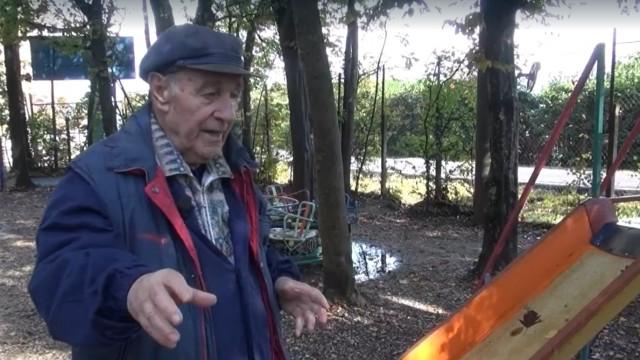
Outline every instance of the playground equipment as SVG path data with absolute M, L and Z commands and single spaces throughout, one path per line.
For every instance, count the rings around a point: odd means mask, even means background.
M 265 197 L 268 205 L 267 212 L 271 222 L 272 227 L 279 225 L 283 219 L 285 215 L 297 212 L 299 202 L 296 198 L 282 194 L 282 188 L 278 185 L 271 185 L 267 187 L 267 193 Z
M 318 229 L 311 229 L 311 224 L 315 223 L 316 206 L 313 202 L 303 201 L 298 205 L 296 214 L 285 214 L 282 221 L 282 227 L 274 227 L 270 230 L 269 237 L 272 244 L 286 254 L 292 257 L 297 264 L 304 264 L 313 263 L 321 261 L 321 245 Z
M 514 262 L 478 293 L 444 324 L 420 341 L 403 356 L 404 360 L 450 359 L 569 359 L 640 293 L 640 230 L 627 228 L 617 225 L 611 200 L 601 198 L 588 201 L 576 209 L 554 228 L 536 245 Z
M 640 230 L 618 226 L 613 204 L 625 201 L 639 201 L 640 197 L 612 198 L 597 198 L 606 188 L 640 130 L 640 116 L 607 173 L 604 182 L 600 183 L 603 116 L 604 44 L 598 44 L 574 89 L 536 163 L 535 168 L 516 206 L 512 211 L 493 251 L 479 279 L 479 286 L 483 286 L 469 302 L 443 324 L 423 338 L 403 355 L 404 360 L 426 359 L 569 359 L 581 349 L 580 359 L 588 359 L 588 342 L 630 302 L 640 295 Z M 567 123 L 590 73 L 598 62 L 596 81 L 595 117 L 593 141 L 592 199 L 582 204 L 546 234 L 540 242 L 518 258 L 492 281 L 489 275 L 510 234 L 540 172 Z
M 317 263 L 322 262 L 322 255 L 321 242 L 318 230 L 318 223 L 315 215 L 317 206 L 314 201 L 309 201 L 309 192 L 305 190 L 287 194 L 280 185 L 270 185 L 266 187 L 267 211 L 271 221 L 270 242 L 284 253 L 291 256 L 298 265 Z M 345 202 L 347 213 L 347 222 L 349 234 L 351 234 L 352 225 L 358 223 L 358 202 L 351 196 L 345 193 Z M 294 196 L 303 194 L 306 201 L 299 201 Z

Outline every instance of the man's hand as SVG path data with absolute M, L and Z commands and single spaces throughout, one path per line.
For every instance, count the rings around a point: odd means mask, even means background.
M 284 311 L 295 317 L 295 335 L 299 337 L 305 327 L 309 331 L 313 331 L 317 323 L 323 328 L 327 321 L 327 312 L 329 305 L 325 297 L 319 290 L 304 283 L 292 279 L 288 277 L 279 277 L 275 284 L 275 290 L 279 298 L 280 304 Z
M 215 295 L 190 287 L 180 273 L 171 269 L 165 269 L 146 274 L 138 278 L 132 285 L 127 296 L 127 307 L 129 312 L 148 334 L 160 344 L 168 348 L 174 348 L 181 337 L 175 327 L 182 322 L 183 317 L 177 305 L 185 303 L 191 303 L 201 307 L 208 307 L 217 303 Z

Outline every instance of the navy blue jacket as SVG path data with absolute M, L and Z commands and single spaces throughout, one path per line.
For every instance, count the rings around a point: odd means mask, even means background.
M 173 178 L 166 178 L 156 163 L 150 130 L 149 106 L 145 106 L 132 117 L 118 133 L 93 146 L 75 159 L 50 199 L 37 235 L 37 262 L 29 286 L 31 297 L 53 338 L 71 344 L 73 359 L 280 359 L 285 357 L 280 328 L 279 307 L 274 290 L 274 281 L 281 276 L 299 277 L 293 262 L 267 246 L 269 224 L 264 200 L 251 179 L 252 163 L 244 149 L 230 136 L 223 152 L 233 172 L 233 179 L 223 179 L 223 188 L 229 208 L 229 226 L 234 247 L 234 263 L 230 262 L 199 229 L 195 212 L 181 185 Z M 185 319 L 178 328 L 181 338 L 175 350 L 163 348 L 144 332 L 127 311 L 126 299 L 129 288 L 140 275 L 169 267 L 180 272 L 190 285 L 216 294 L 218 301 L 212 308 L 202 309 L 190 304 L 179 305 Z

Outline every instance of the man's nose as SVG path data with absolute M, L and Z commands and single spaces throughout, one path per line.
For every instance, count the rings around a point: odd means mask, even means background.
M 215 116 L 220 119 L 226 121 L 231 121 L 235 119 L 237 106 L 237 101 L 229 96 L 226 96 L 220 99 L 220 103 L 215 113 Z

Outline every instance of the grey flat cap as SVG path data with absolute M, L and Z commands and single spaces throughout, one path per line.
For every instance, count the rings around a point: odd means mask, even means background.
M 244 75 L 251 75 L 248 71 L 244 69 L 243 52 L 241 40 L 230 34 L 214 31 L 206 27 L 190 24 L 184 24 L 171 27 L 161 34 L 156 41 L 147 51 L 140 64 L 140 77 L 146 82 L 150 73 L 155 72 L 162 73 L 173 68 L 189 68 L 221 73 Z

